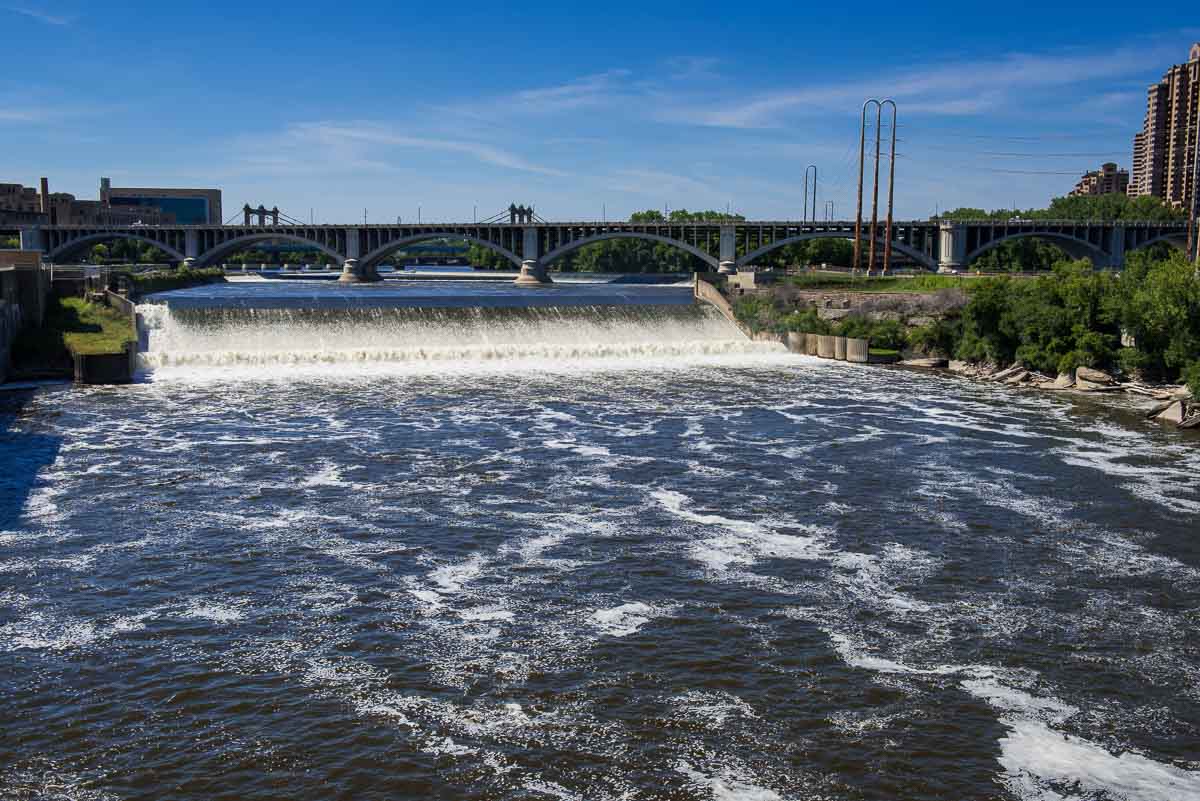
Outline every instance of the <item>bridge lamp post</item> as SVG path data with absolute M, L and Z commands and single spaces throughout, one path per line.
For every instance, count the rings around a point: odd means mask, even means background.
M 817 185 L 817 167 L 814 165 L 808 165 L 805 170 L 804 191 L 804 201 L 803 222 L 816 222 Z M 812 220 L 809 219 L 809 200 L 808 179 L 810 171 L 812 175 L 812 201 L 811 212 Z

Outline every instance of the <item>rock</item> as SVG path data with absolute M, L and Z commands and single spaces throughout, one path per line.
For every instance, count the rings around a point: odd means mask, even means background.
M 1071 372 L 1060 373 L 1054 381 L 1052 386 L 1057 389 L 1068 389 L 1074 386 L 1076 381 L 1075 375 Z
M 903 366 L 930 369 L 936 369 L 948 367 L 948 360 L 941 358 L 912 358 L 903 360 L 899 363 Z
M 1184 406 L 1182 401 L 1175 401 L 1166 409 L 1157 415 L 1154 419 L 1165 422 L 1174 423 L 1178 425 L 1184 421 Z
M 1010 385 L 1017 385 L 1030 381 L 1031 375 L 1027 370 L 1020 370 L 1020 371 L 1003 380 L 1004 383 Z
M 1102 371 L 1091 368 L 1081 366 L 1076 369 L 1076 376 L 1077 380 L 1089 382 L 1093 384 L 1106 385 L 1111 385 L 1115 383 L 1114 379 L 1108 374 Z
M 1121 387 L 1114 385 L 1093 382 L 1080 378 L 1078 378 L 1075 384 L 1075 389 L 1080 391 L 1091 392 L 1122 391 Z
M 1186 400 L 1191 398 L 1192 394 L 1190 390 L 1187 386 L 1179 386 L 1170 390 L 1170 398 L 1181 400 Z
M 1172 406 L 1174 402 L 1168 401 L 1163 403 L 1157 404 L 1145 413 L 1145 417 L 1149 419 L 1157 418 L 1157 416 L 1165 411 Z
M 1004 381 L 1009 378 L 1020 373 L 1027 373 L 1021 365 L 1017 364 L 1003 370 L 996 372 L 989 376 L 989 380 L 1000 381 Z
M 951 360 L 948 364 L 949 371 L 950 370 L 957 373 L 965 373 L 971 371 L 971 367 L 966 361 L 956 360 Z
M 1178 424 L 1178 428 L 1185 429 L 1200 428 L 1200 412 L 1197 412 L 1183 422 Z

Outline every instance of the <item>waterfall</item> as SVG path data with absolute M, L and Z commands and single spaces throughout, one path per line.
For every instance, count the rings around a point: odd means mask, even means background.
M 550 366 L 601 360 L 666 360 L 712 356 L 779 352 L 781 345 L 750 341 L 714 309 L 700 305 L 652 306 L 596 306 L 493 308 L 262 308 L 231 307 L 175 308 L 160 304 L 138 306 L 146 335 L 146 349 L 140 356 L 143 369 L 197 367 L 393 364 L 446 368 L 485 363 L 534 362 Z

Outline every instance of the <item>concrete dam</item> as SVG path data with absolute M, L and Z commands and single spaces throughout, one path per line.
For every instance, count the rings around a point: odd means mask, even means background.
M 137 308 L 142 338 L 139 364 L 144 371 L 234 369 L 339 371 L 360 369 L 422 371 L 501 369 L 509 362 L 551 370 L 629 361 L 644 365 L 677 363 L 712 357 L 781 354 L 785 349 L 777 343 L 752 342 L 716 308 L 694 300 L 690 286 L 650 287 L 614 291 L 603 284 L 582 284 L 531 293 L 472 286 L 421 298 L 403 289 L 381 292 L 324 291 L 304 296 L 287 294 L 292 287 L 261 289 L 256 285 L 228 285 L 154 296 Z

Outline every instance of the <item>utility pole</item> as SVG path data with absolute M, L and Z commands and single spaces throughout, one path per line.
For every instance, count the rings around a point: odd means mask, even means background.
M 473 206 L 473 223 L 477 223 L 478 222 L 477 217 L 477 204 L 476 204 L 474 205 Z
M 422 221 L 422 210 L 421 205 L 418 205 L 418 225 L 420 225 Z
M 860 128 L 860 160 L 857 187 L 857 204 L 853 259 L 853 273 L 857 275 L 861 262 L 862 197 L 862 187 L 864 174 L 865 156 L 865 138 L 867 109 L 870 103 L 875 102 L 878 106 L 878 101 L 869 100 L 864 102 L 862 109 Z
M 888 228 L 890 232 L 894 198 L 894 168 L 896 128 L 896 104 L 891 100 L 869 99 L 863 103 L 860 125 L 860 161 L 855 230 L 854 253 L 854 270 L 856 274 L 861 265 L 861 238 L 863 222 L 863 179 L 865 172 L 865 140 L 868 108 L 873 104 L 876 108 L 874 177 L 873 182 L 872 218 L 869 234 L 870 238 L 867 275 L 871 275 L 875 264 L 878 228 L 879 165 L 881 154 L 883 109 L 886 104 L 892 106 L 892 132 L 891 155 L 892 164 L 890 174 L 888 210 Z M 885 252 L 885 260 L 890 259 L 890 237 Z
M 891 104 L 892 110 L 891 143 L 889 161 L 889 168 L 888 203 L 885 236 L 885 248 L 882 274 L 886 276 L 889 270 L 892 252 L 892 240 L 894 197 L 894 181 L 895 175 L 897 124 L 897 110 L 895 102 L 887 99 L 883 104 Z
M 367 208 L 364 208 L 363 213 L 363 224 L 366 225 L 367 223 L 368 216 L 368 212 Z

